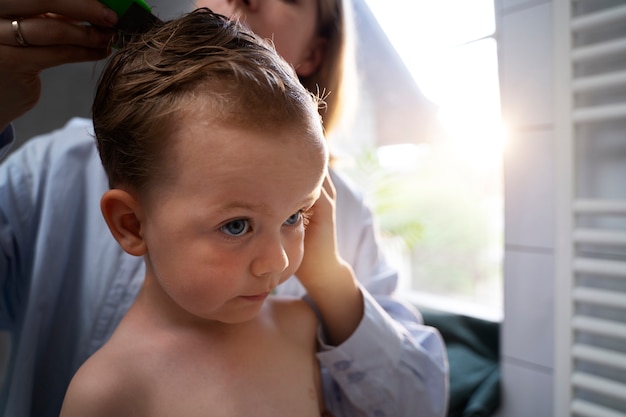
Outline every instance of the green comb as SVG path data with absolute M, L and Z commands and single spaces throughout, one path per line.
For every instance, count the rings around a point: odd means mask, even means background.
M 124 33 L 143 33 L 161 21 L 152 12 L 150 7 L 142 0 L 98 0 L 114 11 L 118 16 L 118 20 L 117 29 Z

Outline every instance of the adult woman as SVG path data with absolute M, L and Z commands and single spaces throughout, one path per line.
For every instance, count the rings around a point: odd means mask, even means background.
M 57 415 L 68 382 L 79 365 L 107 339 L 136 296 L 143 274 L 142 260 L 125 255 L 109 235 L 99 211 L 99 197 L 108 186 L 91 135 L 91 123 L 87 120 L 74 120 L 61 130 L 31 142 L 11 156 L 0 168 L 0 270 L 5 299 L 0 311 L 0 325 L 12 332 L 13 350 L 0 404 L 6 416 Z M 336 174 L 331 174 L 336 189 L 337 239 L 341 255 L 352 266 L 359 281 L 360 298 L 347 304 L 342 294 L 354 289 L 332 286 L 303 288 L 295 278 L 289 279 L 279 291 L 294 294 L 307 294 L 319 310 L 324 327 L 319 358 L 324 370 L 324 387 L 329 408 L 337 415 L 358 415 L 437 416 L 446 413 L 446 361 L 442 342 L 435 330 L 419 325 L 411 312 L 389 297 L 396 285 L 396 275 L 385 263 L 376 244 L 371 215 L 358 194 Z M 14 138 L 10 121 L 29 109 L 38 99 L 40 70 L 66 62 L 97 59 L 106 55 L 110 31 L 75 24 L 76 19 L 108 27 L 116 22 L 115 16 L 94 0 L 59 0 L 49 4 L 27 0 L 9 0 L 2 4 L 0 30 L 0 90 L 3 98 L 0 108 L 1 145 Z M 308 0 L 289 2 L 280 0 L 208 1 L 204 4 L 221 13 L 237 16 L 261 36 L 273 38 L 278 50 L 294 67 L 308 88 L 331 89 L 327 113 L 322 113 L 327 131 L 334 125 L 341 81 L 329 84 L 323 76 L 341 75 L 342 49 L 333 47 L 345 39 L 342 2 Z M 332 2 L 328 15 L 322 10 Z

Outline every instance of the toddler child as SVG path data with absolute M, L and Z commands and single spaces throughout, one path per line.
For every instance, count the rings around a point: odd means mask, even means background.
M 62 417 L 107 416 L 316 417 L 324 414 L 319 365 L 315 359 L 318 321 L 311 307 L 303 300 L 271 296 L 275 287 L 298 271 L 301 279 L 312 280 L 318 268 L 344 267 L 335 250 L 328 224 L 332 224 L 332 200 L 325 180 L 328 155 L 318 111 L 319 101 L 301 86 L 293 70 L 275 52 L 272 47 L 236 23 L 202 8 L 135 37 L 111 58 L 101 78 L 92 110 L 98 148 L 111 188 L 101 198 L 102 213 L 113 236 L 127 253 L 144 258 L 146 277 L 138 297 L 107 343 L 84 363 L 69 385 L 61 413 Z M 306 245 L 322 249 L 304 253 L 305 229 L 310 219 L 312 229 Z M 298 270 L 305 259 L 306 270 Z

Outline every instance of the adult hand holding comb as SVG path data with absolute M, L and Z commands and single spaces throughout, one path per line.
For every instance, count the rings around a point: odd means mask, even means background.
M 126 0 L 105 0 L 104 4 L 96 0 L 59 0 L 51 1 L 29 0 L 0 0 L 0 93 L 3 97 L 0 101 L 0 129 L 4 129 L 8 124 L 34 107 L 40 97 L 41 91 L 40 74 L 42 70 L 68 63 L 100 60 L 110 53 L 112 40 L 116 29 L 122 32 L 141 30 L 145 25 L 159 20 L 151 14 L 148 6 L 144 3 L 139 4 Z

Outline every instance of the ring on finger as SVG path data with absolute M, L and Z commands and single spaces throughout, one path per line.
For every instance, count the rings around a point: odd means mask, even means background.
M 22 19 L 12 20 L 11 24 L 14 35 L 17 42 L 21 47 L 26 47 L 30 45 L 25 41 L 25 40 L 20 27 L 20 20 Z

